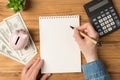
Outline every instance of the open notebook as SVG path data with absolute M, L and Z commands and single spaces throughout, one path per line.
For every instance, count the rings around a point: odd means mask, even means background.
M 78 46 L 73 37 L 74 30 L 71 29 L 70 26 L 79 26 L 80 22 L 79 19 L 79 15 L 74 15 L 70 16 L 41 16 L 39 17 L 40 35 L 40 54 L 42 59 L 44 59 L 44 66 L 42 68 L 42 73 L 60 73 L 77 72 L 81 72 L 81 57 L 80 50 Z

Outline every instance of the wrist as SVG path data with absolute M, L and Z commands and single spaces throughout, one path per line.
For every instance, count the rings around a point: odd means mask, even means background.
M 98 58 L 97 53 L 94 53 L 90 55 L 85 55 L 85 58 L 87 62 L 88 63 L 98 60 Z

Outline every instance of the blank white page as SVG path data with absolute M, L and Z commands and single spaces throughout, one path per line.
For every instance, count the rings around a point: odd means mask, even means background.
M 44 64 L 41 71 L 43 73 L 60 73 L 77 72 L 81 72 L 81 57 L 80 50 L 73 36 L 74 32 L 75 31 L 70 28 L 70 24 L 72 26 L 79 26 L 80 22 L 79 19 L 79 15 L 74 15 L 70 16 L 41 16 L 39 17 L 40 35 L 40 51 L 41 59 L 44 59 Z

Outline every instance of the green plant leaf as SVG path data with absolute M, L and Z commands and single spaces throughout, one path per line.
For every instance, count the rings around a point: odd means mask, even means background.
M 16 3 L 20 1 L 18 0 L 14 0 Z
M 19 1 L 18 0 L 18 4 L 21 4 L 23 2 Z
M 7 5 L 8 8 L 14 8 L 12 9 L 16 12 L 21 10 L 25 8 L 24 7 L 23 2 L 26 0 L 9 0 L 9 3 Z
M 10 3 L 15 1 L 13 0 L 9 0 Z
M 9 3 L 10 4 L 7 4 L 8 9 L 9 8 L 12 8 L 13 6 L 13 5 Z
M 25 8 L 24 7 L 23 5 L 19 5 L 19 9 L 21 10 Z
M 16 6 L 14 6 L 14 10 L 15 12 L 19 11 L 18 7 Z
M 24 2 L 24 0 L 19 0 L 22 2 Z

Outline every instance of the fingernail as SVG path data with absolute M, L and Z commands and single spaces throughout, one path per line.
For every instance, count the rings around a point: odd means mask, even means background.
M 37 60 L 41 60 L 39 57 Z
M 43 61 L 44 61 L 44 59 L 40 59 Z
M 49 76 L 51 76 L 51 73 L 46 74 Z
M 37 61 L 37 59 L 32 60 L 35 61 Z
M 43 60 L 45 59 L 40 59 Z
M 39 58 L 34 61 L 39 61 L 40 59 Z

